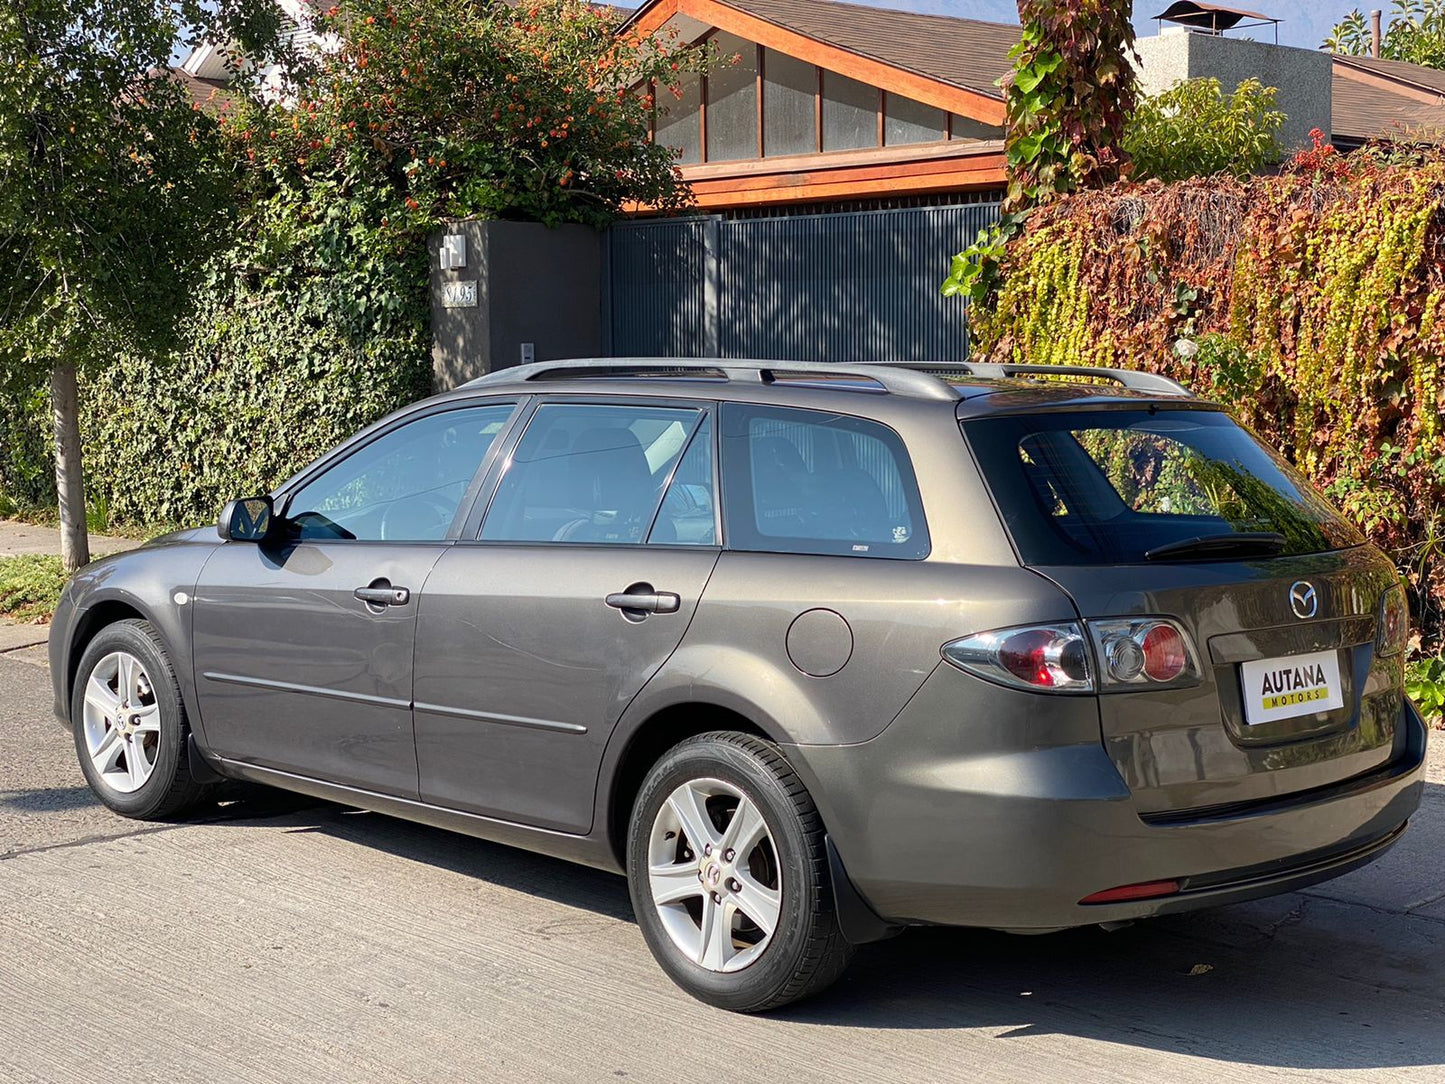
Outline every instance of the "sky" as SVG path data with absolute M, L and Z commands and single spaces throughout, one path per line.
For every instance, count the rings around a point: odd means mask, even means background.
M 1357 6 L 1366 12 L 1373 7 L 1383 8 L 1388 15 L 1390 4 L 1380 0 L 1352 3 L 1347 0 L 1215 0 L 1226 5 L 1258 12 L 1281 20 L 1279 27 L 1279 44 L 1317 49 L 1333 26 Z M 958 16 L 998 22 L 1018 23 L 1017 5 L 1011 0 L 849 0 L 853 2 L 872 6 Z M 1140 36 L 1151 36 L 1156 33 L 1156 24 L 1151 17 L 1169 6 L 1170 0 L 1135 0 L 1135 27 Z M 1268 28 L 1244 32 L 1261 41 L 1272 41 L 1273 37 Z M 636 7 L 641 0 L 612 0 L 619 6 Z

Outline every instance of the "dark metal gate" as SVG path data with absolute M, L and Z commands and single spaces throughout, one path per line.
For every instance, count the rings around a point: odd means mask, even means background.
M 870 360 L 958 360 L 967 356 L 968 338 L 964 303 L 938 293 L 951 256 L 998 216 L 996 203 L 955 206 L 862 211 L 733 220 L 713 217 L 618 223 L 609 231 L 607 261 L 611 353 L 615 356 L 739 357 L 848 362 Z

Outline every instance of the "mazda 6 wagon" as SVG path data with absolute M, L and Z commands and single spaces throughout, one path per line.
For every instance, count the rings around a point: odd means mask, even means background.
M 1401 690 L 1407 604 L 1393 566 L 1281 459 L 1215 405 L 1151 374 L 1046 367 L 607 360 L 541 364 L 498 372 L 382 419 L 268 494 L 229 503 L 215 529 L 183 531 L 83 568 L 61 598 L 49 642 L 58 714 L 70 725 L 88 784 L 118 814 L 157 819 L 195 808 L 221 780 L 250 780 L 626 873 L 637 923 L 662 969 L 695 997 L 737 1011 L 762 1011 L 817 992 L 842 973 L 854 946 L 924 923 L 1036 932 L 1167 914 L 1293 890 L 1362 866 L 1397 841 L 1421 797 L 1426 730 Z

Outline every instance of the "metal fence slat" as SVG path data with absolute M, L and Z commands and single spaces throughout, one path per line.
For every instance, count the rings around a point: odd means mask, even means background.
M 734 219 L 716 217 L 616 223 L 611 229 L 609 256 L 612 350 L 618 356 L 746 357 L 845 362 L 876 360 L 962 360 L 968 353 L 966 308 L 958 299 L 943 299 L 938 290 L 951 256 L 998 216 L 998 204 L 979 204 Z

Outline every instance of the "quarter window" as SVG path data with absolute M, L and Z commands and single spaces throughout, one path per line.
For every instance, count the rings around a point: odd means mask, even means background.
M 711 546 L 716 544 L 713 461 L 713 431 L 710 417 L 704 417 L 674 473 L 647 541 L 656 544 L 691 545 Z
M 302 539 L 351 539 L 373 541 L 433 541 L 445 539 L 462 501 L 489 448 L 513 412 L 514 404 L 505 403 L 455 409 L 415 419 L 374 439 L 296 491 L 287 506 L 287 520 L 292 536 Z
M 722 462 L 730 547 L 745 550 L 921 559 L 929 553 L 929 541 L 912 469 L 900 437 L 883 425 L 862 419 L 817 411 L 724 404 Z
M 705 414 L 696 409 L 584 404 L 545 404 L 537 410 L 516 449 L 485 518 L 480 535 L 483 540 L 591 544 L 637 544 L 649 539 L 664 491 L 674 479 L 674 470 Z M 670 515 L 659 523 L 651 541 L 673 541 L 659 536 L 670 523 L 676 531 L 676 517 Z

